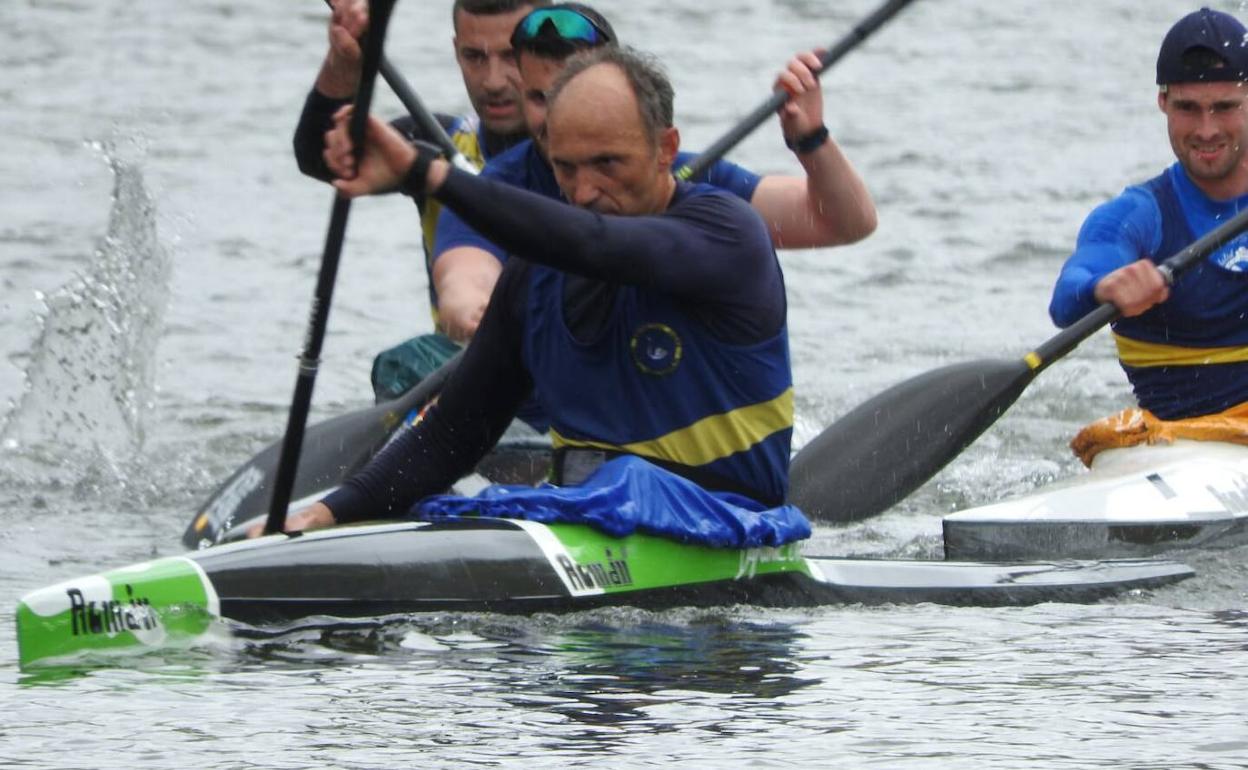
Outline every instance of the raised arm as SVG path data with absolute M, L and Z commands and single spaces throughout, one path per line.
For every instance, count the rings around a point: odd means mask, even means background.
M 691 196 L 661 215 L 629 217 L 601 215 L 491 180 L 460 172 L 436 157 L 436 148 L 423 148 L 420 153 L 393 129 L 370 118 L 363 162 L 357 167 L 347 129 L 351 108 L 338 111 L 335 128 L 326 136 L 326 162 L 339 178 L 334 184 L 344 195 L 359 196 L 392 190 L 402 181 L 410 194 L 429 193 L 456 210 L 465 222 L 508 252 L 562 270 L 606 281 L 646 286 L 695 300 L 720 303 L 742 313 L 762 307 L 783 309 L 783 288 L 771 246 L 755 212 L 728 193 Z
M 323 162 L 324 134 L 333 127 L 333 114 L 343 106 L 351 102 L 357 88 L 362 66 L 360 42 L 368 27 L 368 4 L 366 0 L 331 0 L 332 11 L 328 26 L 328 48 L 315 82 L 305 101 L 293 138 L 293 149 L 299 169 L 304 174 L 326 182 L 332 181 L 333 175 Z M 391 124 L 410 140 L 428 139 L 413 118 L 404 115 Z M 439 114 L 438 119 L 446 127 L 452 121 Z
M 805 178 L 773 175 L 763 177 L 750 201 L 766 222 L 773 242 L 777 248 L 804 248 L 839 245 L 858 241 L 873 233 L 878 223 L 875 206 L 865 184 L 826 129 L 824 122 L 822 92 L 814 72 L 819 65 L 817 52 L 806 52 L 796 55 L 776 79 L 776 88 L 783 88 L 793 95 L 778 111 L 785 142 L 794 152 L 806 172 Z

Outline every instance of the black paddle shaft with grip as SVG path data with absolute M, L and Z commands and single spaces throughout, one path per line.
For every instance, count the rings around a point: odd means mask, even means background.
M 994 423 L 1012 404 L 1041 371 L 1120 315 L 1116 307 L 1106 302 L 1020 359 L 975 361 L 937 369 L 894 386 L 851 411 L 806 445 L 795 457 L 790 469 L 790 500 L 811 517 L 824 522 L 849 522 L 881 513 L 922 485 Z M 1169 282 L 1248 229 L 1248 210 L 1236 215 L 1158 266 Z
M 791 95 L 783 89 L 779 89 L 722 137 L 701 153 L 698 157 L 675 172 L 676 177 L 681 180 L 690 180 L 703 173 L 719 160 L 788 101 Z M 820 68 L 814 74 L 819 75 L 851 51 L 913 0 L 888 0 L 854 27 L 850 32 L 820 56 Z
M 382 53 L 379 64 L 379 73 L 402 103 L 426 137 L 433 141 L 457 167 L 475 173 L 476 169 L 458 149 L 443 127 L 425 106 L 417 93 Z M 325 0 L 326 4 L 332 8 L 332 0 Z
M 290 501 L 327 323 L 350 209 L 350 199 L 336 195 L 334 202 L 303 350 L 299 358 L 299 368 L 265 530 L 268 534 L 284 530 L 286 512 Z M 381 63 L 384 38 L 395 0 L 371 0 L 369 8 L 370 23 L 362 46 L 362 73 L 354 104 L 355 108 L 349 127 L 358 160 L 363 150 L 365 130 L 376 77 Z

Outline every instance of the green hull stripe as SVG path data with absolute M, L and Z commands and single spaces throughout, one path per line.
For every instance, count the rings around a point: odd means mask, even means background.
M 809 567 L 800 553 L 800 541 L 775 548 L 723 549 L 677 543 L 668 539 L 642 534 L 634 534 L 624 538 L 617 538 L 582 525 L 555 523 L 546 526 L 567 551 L 572 563 L 562 563 L 556 556 L 554 565 L 574 593 L 619 593 L 727 580 L 745 579 L 761 575 L 794 572 L 810 575 Z
M 208 631 L 219 612 L 219 603 L 214 590 L 198 564 L 186 557 L 170 557 L 68 581 L 29 593 L 20 599 L 16 615 L 19 650 L 19 664 L 23 667 L 40 660 L 71 655 L 86 651 L 103 651 L 134 647 L 152 647 L 195 638 Z

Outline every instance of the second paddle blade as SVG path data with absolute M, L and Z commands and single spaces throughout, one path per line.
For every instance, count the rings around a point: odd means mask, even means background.
M 1012 404 L 1035 376 L 1023 361 L 981 360 L 944 367 L 904 381 L 855 408 L 823 431 L 797 454 L 790 467 L 790 500 L 814 520 L 825 522 L 851 522 L 879 514 L 921 486 L 986 430 Z

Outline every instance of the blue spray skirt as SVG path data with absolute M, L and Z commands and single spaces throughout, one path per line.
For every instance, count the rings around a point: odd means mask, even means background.
M 782 545 L 811 536 L 811 526 L 800 510 L 790 504 L 768 509 L 748 498 L 734 493 L 708 491 L 690 481 L 636 457 L 625 456 L 606 462 L 578 486 L 560 487 L 544 484 L 536 488 L 510 485 L 492 485 L 473 497 L 444 495 L 425 498 L 414 510 L 417 518 L 433 521 L 473 516 L 519 519 L 548 523 L 560 522 L 586 524 L 618 538 L 639 532 L 667 538 L 679 542 L 721 548 L 745 548 Z

